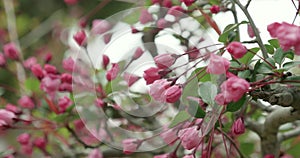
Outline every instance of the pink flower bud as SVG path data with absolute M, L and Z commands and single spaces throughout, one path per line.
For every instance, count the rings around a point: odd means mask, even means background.
M 176 142 L 177 138 L 178 140 L 177 131 L 170 129 L 168 129 L 168 130 L 161 133 L 160 136 L 164 141 L 166 144 L 171 145 Z
M 76 42 L 79 46 L 83 46 L 85 44 L 86 40 L 86 34 L 84 30 L 80 30 L 82 31 L 78 31 L 73 37 Z
M 136 75 L 126 72 L 125 71 L 123 78 L 124 76 L 124 79 L 127 83 L 129 87 L 135 83 L 136 81 L 140 79 L 140 77 Z
M 72 89 L 72 84 L 70 83 L 61 83 L 59 86 L 58 91 L 63 92 L 72 92 L 73 88 Z
M 247 31 L 250 38 L 253 38 L 255 35 L 252 27 L 249 23 L 247 26 Z
M 131 25 L 131 30 L 132 34 L 133 34 L 137 33 L 142 32 L 140 31 L 136 28 L 132 26 Z
M 225 74 L 229 68 L 230 66 L 230 61 L 227 59 L 212 53 L 210 56 L 209 63 L 207 67 L 207 72 L 213 74 Z
M 123 153 L 126 154 L 130 154 L 136 151 L 139 145 L 139 140 L 135 139 L 126 139 L 122 141 L 123 147 Z
M 169 103 L 174 103 L 181 97 L 182 91 L 182 87 L 181 87 L 177 85 L 174 85 L 172 86 L 167 89 L 166 90 L 164 93 L 165 99 L 166 99 L 165 101 Z
M 44 71 L 45 69 L 46 73 L 51 74 L 56 74 L 57 72 L 57 70 L 55 66 L 49 64 L 45 64 L 44 67 Z
M 165 97 L 166 97 L 164 94 L 166 90 L 166 89 L 170 87 L 170 82 L 169 82 L 165 79 L 162 79 L 154 81 L 152 85 L 151 84 L 149 94 L 157 101 L 163 102 L 165 101 Z
M 32 66 L 36 64 L 37 64 L 37 60 L 36 57 L 31 57 L 27 59 L 23 62 L 24 67 L 28 69 L 31 69 Z
M 249 82 L 248 82 L 244 79 L 237 77 L 232 77 L 222 83 L 221 88 L 221 93 L 223 93 L 224 97 L 225 98 L 227 103 L 232 101 L 236 102 L 247 92 L 248 92 L 250 86 Z
M 2 67 L 6 65 L 6 60 L 3 54 L 4 53 L 0 53 L 0 67 Z
M 104 20 L 96 19 L 97 20 L 93 20 L 92 24 L 92 28 L 91 32 L 94 34 L 102 34 L 108 31 L 112 28 L 112 26 L 108 21 Z
M 78 24 L 81 28 L 85 28 L 87 25 L 87 19 L 85 18 L 81 18 L 78 23 Z
M 33 109 L 35 106 L 34 102 L 32 100 L 29 96 L 23 96 L 18 100 L 18 104 L 24 108 L 26 108 Z
M 74 5 L 78 3 L 78 0 L 64 0 L 64 2 L 68 5 Z
M 191 6 L 195 1 L 196 0 L 179 0 L 182 2 L 187 6 Z
M 242 118 L 238 118 L 233 124 L 231 130 L 233 134 L 238 135 L 243 134 L 245 131 L 245 127 L 244 122 Z
M 152 83 L 156 80 L 160 79 L 161 77 L 161 75 L 159 73 L 159 69 L 157 68 L 152 67 L 144 71 L 143 77 L 146 81 L 146 83 L 147 85 Z
M 21 150 L 23 154 L 28 156 L 32 155 L 33 151 L 32 144 L 26 144 L 28 145 L 23 145 L 21 146 Z
M 12 112 L 5 109 L 0 109 L 0 127 L 7 126 L 8 126 L 12 125 L 14 117 L 15 119 L 16 117 L 16 115 Z
M 64 69 L 67 71 L 68 71 L 72 72 L 74 69 L 75 61 L 71 58 L 73 57 L 69 57 L 66 59 L 64 59 L 62 64 Z
M 247 52 L 248 51 L 246 47 L 242 45 L 242 43 L 234 41 L 235 42 L 232 42 L 229 44 L 228 45 L 226 48 L 229 53 L 236 59 L 242 58 Z
M 64 113 L 67 109 L 69 107 L 72 105 L 72 101 L 67 97 L 65 96 L 61 98 L 59 98 L 58 103 L 59 111 L 60 113 Z
M 103 38 L 104 38 L 104 43 L 107 44 L 110 42 L 112 35 L 111 33 L 107 33 L 109 34 L 105 34 Z
M 167 21 L 163 18 L 162 18 L 158 20 L 157 23 L 157 27 L 161 29 L 163 29 L 169 26 L 169 22 Z
M 3 46 L 3 50 L 6 57 L 13 60 L 18 60 L 19 58 L 19 54 L 20 54 L 15 44 L 11 42 L 11 43 L 6 44 Z
M 272 154 L 268 154 L 263 157 L 265 158 L 274 158 L 276 157 Z
M 144 8 L 141 12 L 140 18 L 139 19 L 141 23 L 141 24 L 145 24 L 154 20 L 151 14 L 145 9 Z
M 31 66 L 31 71 L 35 77 L 36 76 L 38 79 L 42 79 L 44 76 L 44 72 L 41 66 L 42 65 L 37 64 L 33 64 L 35 65 Z
M 112 68 L 111 69 L 107 71 L 106 75 L 106 79 L 109 81 L 110 81 L 114 80 L 117 76 L 120 70 L 119 65 L 117 63 L 113 63 L 112 66 Z
M 15 113 L 13 114 L 17 114 L 17 115 L 22 113 L 22 110 L 16 106 L 12 104 L 7 104 L 5 107 L 5 109 L 9 111 Z
M 163 7 L 170 8 L 173 6 L 172 0 L 163 0 L 162 5 Z
M 102 60 L 102 64 L 104 69 L 106 69 L 108 65 L 110 62 L 110 60 L 108 56 L 104 54 L 103 53 Z
M 199 136 L 199 131 L 197 126 L 191 126 L 193 127 L 186 128 L 179 131 L 178 134 L 179 138 L 181 139 L 182 145 L 185 149 L 190 150 L 196 147 L 200 143 L 201 139 Z
M 179 17 L 183 15 L 184 11 L 184 9 L 180 6 L 174 6 L 170 8 L 167 13 L 170 15 L 172 15 L 176 17 Z
M 104 107 L 106 103 L 101 99 L 99 98 L 97 98 L 95 102 L 96 106 L 102 108 Z
M 212 7 L 211 5 L 210 11 L 211 13 L 216 14 L 220 12 L 220 7 L 217 5 L 213 5 Z
M 34 139 L 33 143 L 36 147 L 41 149 L 45 149 L 47 144 L 47 140 L 43 137 L 39 137 L 35 139 Z
M 103 156 L 102 152 L 98 149 L 93 149 L 88 156 L 88 158 L 103 158 Z
M 52 79 L 51 77 L 47 76 L 48 77 L 44 77 L 41 81 L 40 88 L 47 93 L 50 93 L 51 94 L 57 91 L 60 84 L 60 79 Z
M 190 49 L 187 51 L 188 57 L 189 55 L 189 60 L 192 61 L 198 58 L 200 54 L 200 52 L 198 48 L 194 47 Z
M 279 27 L 280 29 L 281 24 L 277 22 L 276 22 L 274 23 L 273 23 L 267 26 L 267 29 L 271 36 L 271 37 L 275 38 L 277 35 L 277 31 Z
M 64 83 L 70 83 L 71 85 L 72 81 L 72 75 L 68 73 L 63 73 L 61 76 L 61 82 Z
M 133 60 L 135 60 L 139 58 L 143 55 L 144 51 L 143 52 L 142 48 L 138 47 L 135 52 L 133 56 Z
M 52 60 L 52 54 L 50 52 L 46 53 L 46 55 L 44 56 L 44 60 L 47 64 L 48 63 Z
M 25 133 L 21 134 L 17 137 L 17 140 L 20 144 L 25 145 L 29 144 L 31 136 L 29 135 L 31 134 Z
M 173 65 L 177 58 L 175 54 L 161 54 L 154 57 L 155 64 L 156 64 L 158 68 L 163 69 L 165 69 L 171 67 Z

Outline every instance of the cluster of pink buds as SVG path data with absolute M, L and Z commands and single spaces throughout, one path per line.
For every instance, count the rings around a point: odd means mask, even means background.
M 47 139 L 44 137 L 37 137 L 33 140 L 31 140 L 32 136 L 30 134 L 26 133 L 21 133 L 17 138 L 17 140 L 21 146 L 22 153 L 28 156 L 32 155 L 33 151 L 33 147 L 35 147 L 39 149 L 45 153 L 46 153 Z

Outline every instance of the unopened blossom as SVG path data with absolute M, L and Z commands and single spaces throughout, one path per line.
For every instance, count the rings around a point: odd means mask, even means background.
M 167 14 L 172 15 L 175 17 L 179 17 L 183 15 L 184 11 L 184 9 L 180 6 L 174 6 L 172 7 L 168 10 Z
M 94 34 L 102 34 L 108 31 L 112 28 L 112 26 L 107 20 L 95 19 L 97 20 L 93 20 L 92 25 L 91 33 L 92 32 Z
M 238 135 L 243 134 L 245 131 L 245 127 L 244 122 L 242 118 L 239 118 L 235 121 L 234 122 L 232 126 L 231 130 L 233 134 Z
M 178 136 L 180 139 L 182 143 L 182 146 L 186 149 L 190 150 L 196 147 L 197 147 L 197 144 L 198 146 L 201 140 L 201 137 L 199 135 L 199 131 L 197 126 L 193 126 L 188 128 L 183 129 L 178 132 Z
M 172 0 L 163 0 L 162 2 L 162 6 L 167 8 L 171 8 L 173 5 Z
M 161 54 L 154 57 L 155 64 L 156 64 L 158 68 L 163 69 L 165 69 L 171 67 L 173 65 L 177 58 L 175 54 L 171 54 L 167 53 L 165 54 Z
M 102 65 L 105 70 L 110 62 L 110 60 L 108 56 L 104 54 L 102 56 Z
M 29 136 L 31 135 L 27 133 L 24 133 L 20 134 L 17 138 L 17 140 L 20 144 L 25 145 L 30 143 L 31 136 Z
M 36 106 L 35 105 L 32 99 L 28 96 L 22 96 L 18 101 L 18 103 L 21 107 L 26 108 L 32 109 Z
M 246 47 L 242 45 L 242 43 L 234 41 L 235 42 L 232 42 L 229 44 L 228 45 L 226 48 L 229 53 L 236 59 L 242 58 L 247 52 L 248 51 Z
M 45 149 L 47 144 L 47 140 L 43 137 L 37 137 L 39 138 L 35 138 L 33 141 L 33 143 L 37 148 L 44 149 Z
M 179 0 L 182 2 L 187 6 L 191 6 L 195 1 L 196 0 Z
M 5 57 L 3 53 L 0 53 L 0 67 L 2 67 L 6 65 L 6 61 Z
M 157 25 L 158 28 L 163 29 L 169 26 L 169 22 L 163 18 L 162 18 L 158 20 L 156 25 Z
M 110 81 L 114 80 L 117 76 L 120 70 L 119 65 L 117 63 L 113 63 L 112 66 L 112 68 L 111 69 L 107 71 L 106 75 L 106 79 L 109 81 Z
M 173 129 L 169 129 L 165 131 L 163 131 L 160 135 L 160 136 L 164 141 L 165 143 L 169 145 L 169 144 L 171 145 L 178 139 L 177 132 L 177 131 Z
M 220 12 L 220 7 L 218 5 L 214 5 L 210 7 L 210 12 L 214 14 L 216 14 Z
M 151 14 L 145 9 L 144 8 L 141 12 L 140 18 L 139 19 L 141 24 L 145 24 L 154 20 L 152 16 L 152 14 Z
M 12 125 L 13 122 L 16 117 L 16 115 L 12 112 L 5 109 L 0 109 L 0 130 L 1 128 L 2 127 L 4 126 L 8 126 Z
M 33 65 L 37 64 L 37 60 L 36 57 L 30 57 L 24 61 L 23 64 L 25 68 L 30 69 Z
M 188 55 L 190 61 L 192 61 L 198 58 L 200 54 L 200 52 L 198 48 L 196 47 L 192 47 L 194 48 L 191 48 L 186 52 Z
M 139 140 L 135 139 L 126 139 L 122 141 L 123 149 L 123 153 L 126 154 L 130 154 L 136 151 L 139 145 Z
M 78 0 L 64 0 L 64 2 L 68 5 L 74 5 L 78 3 Z
M 230 61 L 227 59 L 223 57 L 212 53 L 210 56 L 209 61 L 209 65 L 208 63 L 207 70 L 205 70 L 209 73 L 214 74 L 225 74 L 229 68 L 230 66 Z
M 77 32 L 73 37 L 73 38 L 79 46 L 83 46 L 85 44 L 87 36 L 86 35 L 85 31 L 83 30 L 81 30 Z
M 59 98 L 58 103 L 59 111 L 60 113 L 64 113 L 67 109 L 69 107 L 72 105 L 72 101 L 66 96 L 65 96 L 61 98 Z
M 5 108 L 7 110 L 14 113 L 14 114 L 18 114 L 17 115 L 22 113 L 22 110 L 18 107 L 14 105 L 9 103 L 9 104 L 6 105 Z
M 58 88 L 58 91 L 63 92 L 72 92 L 73 88 L 72 89 L 72 84 L 70 83 L 61 83 Z
M 123 77 L 124 79 L 127 83 L 129 87 L 134 84 L 134 83 L 140 79 L 140 77 L 134 74 L 128 73 L 129 72 L 124 72 L 124 73 Z
M 104 107 L 106 103 L 100 98 L 97 98 L 95 101 L 95 105 L 98 107 L 103 108 Z
M 44 71 L 45 69 L 46 73 L 51 74 L 56 74 L 57 72 L 57 70 L 55 66 L 49 64 L 45 64 L 44 67 Z
M 18 60 L 19 58 L 20 53 L 15 44 L 16 43 L 10 42 L 12 43 L 8 43 L 3 46 L 3 51 L 6 57 L 13 60 Z
M 105 44 L 108 44 L 111 40 L 112 34 L 110 33 L 108 33 L 104 35 L 103 38 Z
M 44 57 L 44 59 L 45 63 L 49 63 L 52 59 L 53 55 L 52 57 L 52 53 L 48 52 L 47 52 Z
M 300 27 L 295 25 L 284 22 L 282 23 L 273 23 L 269 25 L 268 25 L 267 29 L 269 32 L 271 36 L 271 37 L 276 38 L 278 39 L 280 46 L 284 51 L 286 51 L 292 48 L 293 48 L 295 49 L 295 53 L 296 55 L 300 55 Z
M 165 90 L 164 94 L 163 94 L 165 98 L 165 101 L 168 103 L 174 103 L 179 100 L 182 94 L 182 87 L 178 85 L 174 85 Z
M 67 57 L 69 58 L 64 59 L 62 64 L 64 69 L 67 71 L 68 71 L 72 72 L 74 69 L 75 62 L 72 57 Z
M 268 154 L 263 157 L 265 158 L 274 158 L 276 157 L 272 154 Z
M 35 64 L 31 66 L 31 71 L 35 77 L 36 76 L 38 79 L 42 79 L 44 76 L 44 71 L 42 67 L 40 66 L 42 65 L 36 64 Z
M 101 150 L 97 149 L 94 149 L 89 153 L 88 158 L 103 158 L 103 154 L 102 154 Z
M 41 82 L 40 87 L 43 91 L 48 93 L 52 93 L 58 90 L 59 86 L 61 82 L 60 79 L 52 79 L 51 77 L 47 76 L 45 77 L 41 80 Z
M 141 47 L 138 47 L 135 51 L 133 56 L 133 60 L 135 60 L 139 58 L 143 55 L 144 52 Z
M 144 71 L 143 77 L 145 80 L 147 85 L 150 84 L 159 79 L 162 77 L 159 73 L 159 69 L 154 67 L 152 67 Z
M 247 26 L 247 32 L 249 37 L 251 38 L 255 37 L 255 34 L 253 29 L 251 25 L 249 23 Z
M 151 97 L 152 96 L 156 101 L 164 102 L 166 99 L 165 91 L 170 87 L 170 82 L 169 82 L 165 79 L 162 79 L 154 81 L 152 85 L 151 84 L 150 89 L 149 93 Z
M 23 154 L 28 156 L 32 155 L 33 151 L 33 147 L 32 144 L 28 144 L 26 145 L 21 145 L 21 150 Z
M 72 81 L 72 75 L 68 73 L 65 73 L 61 74 L 61 75 L 60 79 L 62 83 L 70 83 L 71 85 Z

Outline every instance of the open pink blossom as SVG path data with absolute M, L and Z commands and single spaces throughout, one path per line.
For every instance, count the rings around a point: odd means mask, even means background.
M 91 33 L 92 32 L 94 34 L 102 34 L 108 31 L 112 28 L 112 26 L 107 20 L 95 19 L 97 20 L 93 20 L 92 25 Z
M 157 101 L 164 102 L 166 99 L 165 91 L 170 87 L 170 82 L 169 82 L 165 79 L 162 79 L 158 80 L 154 81 L 154 82 L 150 87 L 150 89 L 149 94 Z M 169 95 L 171 95 L 170 93 Z
M 177 58 L 175 54 L 171 54 L 167 53 L 165 54 L 161 54 L 154 57 L 155 64 L 156 64 L 158 68 L 163 69 L 165 69 L 171 67 L 173 65 Z
M 22 110 L 18 107 L 12 104 L 8 103 L 5 107 L 5 109 L 11 112 L 12 112 L 17 115 L 22 113 Z
M 179 137 L 182 142 L 182 146 L 186 149 L 190 150 L 196 147 L 197 147 L 197 146 L 200 142 L 201 141 L 201 137 L 199 135 L 199 131 L 197 126 L 191 126 L 193 127 L 186 128 L 179 131 L 178 134 Z
M 151 14 L 145 9 L 144 8 L 141 12 L 140 18 L 139 19 L 141 23 L 141 24 L 145 24 L 154 20 Z
M 15 44 L 16 43 L 10 42 L 12 43 L 8 43 L 3 46 L 3 51 L 6 57 L 13 60 L 18 60 L 19 58 L 20 53 Z
M 165 98 L 165 101 L 168 103 L 174 103 L 180 99 L 182 92 L 182 87 L 177 85 L 174 85 L 165 90 L 164 94 L 163 94 Z
M 229 60 L 218 55 L 212 53 L 210 56 L 209 61 L 209 63 L 207 67 L 207 72 L 213 74 L 225 74 L 229 68 L 230 66 L 230 62 Z
M 28 96 L 23 96 L 18 100 L 18 104 L 24 108 L 32 109 L 36 106 L 35 105 L 32 99 Z
M 130 154 L 136 151 L 139 145 L 139 140 L 135 139 L 126 139 L 122 141 L 123 147 L 123 153 L 126 154 Z
M 12 125 L 14 117 L 15 119 L 16 117 L 16 115 L 12 112 L 5 109 L 0 109 L 0 130 L 1 128 L 1 127 L 5 126 L 9 126 Z
M 248 51 L 246 47 L 242 45 L 242 43 L 234 41 L 235 42 L 232 42 L 229 44 L 228 45 L 226 48 L 229 53 L 236 59 L 242 58 L 247 52 Z
M 160 69 L 153 67 L 150 68 L 144 71 L 143 77 L 145 80 L 147 85 L 152 83 L 157 80 L 161 78 L 161 74 L 160 76 L 159 71 Z
M 111 69 L 107 71 L 106 75 L 106 79 L 109 81 L 110 81 L 114 80 L 117 76 L 120 70 L 119 65 L 117 63 L 113 63 L 112 66 L 112 68 Z

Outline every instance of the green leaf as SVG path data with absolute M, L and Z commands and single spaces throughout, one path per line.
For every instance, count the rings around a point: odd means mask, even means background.
M 205 112 L 200 106 L 198 102 L 191 100 L 189 100 L 188 103 L 189 103 L 188 106 L 188 113 L 192 116 L 196 117 L 197 118 L 204 118 L 206 114 Z
M 267 41 L 271 44 L 269 45 L 271 45 L 275 48 L 277 48 L 277 50 L 280 46 L 279 41 L 276 39 L 272 39 Z
M 254 48 L 251 48 L 250 51 L 249 51 L 241 58 L 238 60 L 242 63 L 248 65 L 252 59 L 255 55 L 254 53 L 256 53 L 261 49 L 257 47 Z
M 263 45 L 265 46 L 269 54 L 274 54 L 274 47 L 271 45 L 267 44 Z
M 257 73 L 266 74 L 273 73 L 273 68 L 268 64 L 272 64 L 270 65 L 275 66 L 275 62 L 273 58 L 269 58 L 265 60 L 269 61 L 268 62 L 268 63 L 265 61 L 261 63 L 257 63 L 257 65 L 255 65 L 255 71 L 259 72 Z
M 169 128 L 172 128 L 181 123 L 188 120 L 191 116 L 185 111 L 180 111 L 174 118 L 170 125 L 169 124 Z
M 29 78 L 27 79 L 26 79 L 24 84 L 26 89 L 27 89 L 33 92 L 37 92 L 40 91 L 40 81 L 38 79 L 34 78 Z
M 286 57 L 292 60 L 294 57 L 294 53 L 291 51 L 285 52 L 281 49 L 283 48 L 278 48 L 275 52 L 274 56 L 273 57 L 276 63 L 278 63 L 280 65 L 284 62 L 284 58 Z
M 245 155 L 249 155 L 253 154 L 255 148 L 254 143 L 241 143 L 240 146 L 241 152 L 245 154 Z
M 288 70 L 296 66 L 300 65 L 300 61 L 293 61 L 291 62 L 287 62 L 283 64 L 283 68 L 287 70 Z
M 199 88 L 198 92 L 203 101 L 208 104 L 212 105 L 214 102 L 214 98 L 216 97 L 217 93 L 218 90 L 216 85 L 215 85 L 211 82 L 206 82 L 202 84 L 201 84 Z
M 202 82 L 211 81 L 211 77 L 209 73 L 206 72 L 206 67 L 200 67 L 202 68 L 197 68 L 194 72 L 194 74 L 198 74 L 197 77 L 199 82 Z
M 233 112 L 237 111 L 245 104 L 246 100 L 246 96 L 244 95 L 240 100 L 236 102 L 232 102 L 227 105 L 227 107 L 226 111 L 231 112 Z
M 249 70 L 243 70 L 245 71 L 240 71 L 239 70 L 238 75 L 240 78 L 244 78 L 245 79 L 250 77 L 251 75 L 251 71 Z
M 221 42 L 226 43 L 229 38 L 230 33 L 235 31 L 235 30 L 239 25 L 243 24 L 247 24 L 249 22 L 245 21 L 240 22 L 242 23 L 235 24 L 231 24 L 227 25 L 220 36 L 219 35 L 218 41 Z
M 68 113 L 64 113 L 62 114 L 56 115 L 56 116 L 53 120 L 57 122 L 65 122 L 65 121 L 69 115 Z

